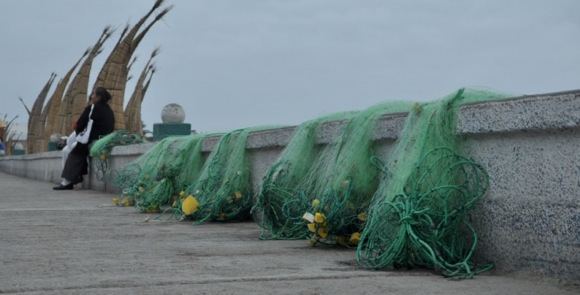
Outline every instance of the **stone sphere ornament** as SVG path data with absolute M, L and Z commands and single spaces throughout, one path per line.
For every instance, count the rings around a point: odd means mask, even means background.
M 171 103 L 167 105 L 162 109 L 161 116 L 162 122 L 166 124 L 179 124 L 184 122 L 185 118 L 185 113 L 183 108 L 179 104 L 173 103 Z
M 61 139 L 62 136 L 60 134 L 54 133 L 56 134 L 52 134 L 49 138 L 49 142 L 54 143 L 58 143 Z

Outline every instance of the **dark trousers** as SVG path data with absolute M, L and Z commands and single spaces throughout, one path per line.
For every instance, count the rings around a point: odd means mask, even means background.
M 82 176 L 88 174 L 88 168 L 89 144 L 82 144 L 78 143 L 75 147 L 69 154 L 64 167 L 61 177 L 73 183 L 78 183 L 82 181 Z

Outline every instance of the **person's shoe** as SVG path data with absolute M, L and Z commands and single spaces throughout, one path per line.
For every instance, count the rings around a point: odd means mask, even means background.
M 53 190 L 73 190 L 74 186 L 72 183 L 68 183 L 70 184 L 64 185 L 60 184 L 59 186 L 53 187 Z

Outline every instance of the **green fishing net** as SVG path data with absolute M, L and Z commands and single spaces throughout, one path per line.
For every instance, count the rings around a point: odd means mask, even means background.
M 134 202 L 139 209 L 144 212 L 159 212 L 163 206 L 172 205 L 176 199 L 179 192 L 189 185 L 199 175 L 203 162 L 203 155 L 201 149 L 202 142 L 206 135 L 197 134 L 189 136 L 176 136 L 166 138 L 156 144 L 146 153 L 117 173 L 116 182 L 117 186 L 121 188 L 124 196 L 130 199 L 129 204 Z
M 193 219 L 199 223 L 210 221 L 242 220 L 248 218 L 254 195 L 251 183 L 249 162 L 246 145 L 250 132 L 271 129 L 272 127 L 238 129 L 222 136 L 206 160 L 202 150 L 204 140 L 213 135 L 196 135 L 181 137 L 169 137 L 156 144 L 145 154 L 116 174 L 117 185 L 122 188 L 124 196 L 130 199 L 114 200 L 115 202 L 127 205 L 135 204 L 141 211 L 151 213 L 165 211 L 173 212 L 175 217 Z
M 488 189 L 488 175 L 480 165 L 461 154 L 461 143 L 455 132 L 457 110 L 463 104 L 505 97 L 487 91 L 461 90 L 439 101 L 421 104 L 394 102 L 377 105 L 361 112 L 339 114 L 306 122 L 297 128 L 289 144 L 264 178 L 253 211 L 262 229 L 261 239 L 297 239 L 310 237 L 312 242 L 352 247 L 357 246 L 356 258 L 359 264 L 368 268 L 377 269 L 418 266 L 432 268 L 450 277 L 466 278 L 493 266 L 489 265 L 476 266 L 472 260 L 477 243 L 477 235 L 468 221 L 468 213 Z M 249 133 L 268 128 L 246 128 L 223 134 L 206 160 L 202 152 L 205 135 L 166 138 L 117 175 L 125 195 L 132 197 L 141 210 L 151 212 L 171 204 L 172 211 L 197 222 L 242 220 L 249 217 L 254 195 L 247 146 Z M 386 162 L 380 159 L 375 148 L 375 131 L 382 114 L 409 112 L 404 128 Z M 317 144 L 317 139 L 330 136 L 316 133 L 324 122 L 331 125 L 323 130 L 335 129 L 338 136 L 325 146 Z
M 308 122 L 299 127 L 290 143 L 278 161 L 265 176 L 257 207 L 262 213 L 260 223 L 263 229 L 262 238 L 297 239 L 310 236 L 314 243 L 320 242 L 350 246 L 352 234 L 360 231 L 361 225 L 364 221 L 367 207 L 378 184 L 377 175 L 380 169 L 375 156 L 373 137 L 377 121 L 383 114 L 407 111 L 411 105 L 403 102 L 392 102 L 374 106 L 362 112 L 342 114 L 334 124 L 339 137 L 321 150 L 315 147 L 316 128 L 320 125 L 320 119 Z M 303 216 L 307 219 L 309 224 L 304 223 Z
M 115 131 L 92 143 L 90 150 L 90 155 L 93 159 L 94 166 L 96 169 L 96 175 L 98 180 L 107 180 L 112 174 L 109 163 L 112 149 L 116 146 L 128 145 L 142 143 L 143 139 L 140 135 L 127 132 L 128 131 Z
M 304 229 L 304 224 L 301 217 L 304 211 L 303 198 L 295 198 L 299 193 L 297 189 L 299 184 L 304 178 L 312 164 L 316 162 L 319 154 L 316 144 L 316 131 L 320 124 L 332 120 L 344 120 L 352 117 L 353 113 L 340 113 L 308 121 L 297 127 L 290 141 L 278 159 L 267 172 L 264 178 L 253 210 L 254 218 L 262 228 L 260 239 L 299 239 L 306 238 L 308 234 Z
M 188 194 L 180 203 L 181 211 L 189 218 L 199 223 L 210 221 L 220 221 L 243 220 L 249 217 L 254 195 L 251 180 L 249 160 L 246 146 L 249 134 L 254 131 L 258 131 L 272 128 L 261 127 L 259 128 L 249 128 L 232 131 L 222 136 L 206 160 L 197 180 L 191 183 L 183 197 Z
M 474 161 L 461 155 L 461 147 L 459 139 L 455 134 L 456 114 L 460 105 L 470 102 L 502 98 L 502 96 L 490 92 L 462 89 L 441 100 L 415 106 L 408 116 L 405 125 L 384 169 L 386 172 L 373 198 L 369 216 L 357 249 L 356 256 L 358 263 L 364 267 L 376 269 L 420 266 L 435 269 L 446 276 L 459 278 L 470 277 L 479 272 L 491 268 L 492 265 L 475 266 L 472 261 L 473 254 L 477 244 L 477 235 L 468 220 L 468 213 L 485 193 L 488 187 L 488 176 L 485 170 Z
M 304 182 L 299 185 L 301 204 L 308 205 L 303 212 L 305 218 L 308 222 L 307 229 L 311 234 L 311 242 L 315 244 L 321 242 L 327 244 L 336 244 L 344 246 L 355 246 L 366 218 L 366 212 L 379 183 L 378 178 L 380 170 L 379 160 L 374 149 L 374 135 L 378 120 L 383 114 L 409 111 L 411 103 L 401 102 L 388 102 L 371 107 L 357 114 L 347 121 L 336 141 L 332 142 L 323 150 L 320 158 L 313 165 L 306 176 Z

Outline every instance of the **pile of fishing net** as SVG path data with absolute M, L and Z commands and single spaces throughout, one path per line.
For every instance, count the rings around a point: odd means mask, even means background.
M 150 213 L 170 211 L 178 218 L 182 219 L 186 218 L 197 222 L 243 220 L 250 216 L 254 193 L 251 183 L 249 161 L 246 147 L 249 133 L 267 129 L 272 127 L 260 127 L 235 130 L 222 135 L 210 154 L 206 158 L 202 150 L 204 140 L 212 135 L 195 135 L 183 137 L 169 137 L 158 143 L 133 163 L 127 166 L 117 174 L 116 183 L 122 189 L 124 197 L 116 202 L 129 205 L 134 203 L 141 211 Z
M 90 155 L 93 159 L 93 162 L 97 170 L 97 178 L 101 180 L 110 176 L 109 160 L 112 149 L 116 146 L 121 146 L 142 143 L 143 139 L 140 135 L 123 131 L 115 131 L 94 142 L 90 148 Z
M 166 138 L 118 174 L 117 182 L 143 212 L 158 212 L 165 206 L 177 216 L 198 222 L 242 220 L 250 217 L 251 212 L 262 229 L 261 239 L 310 239 L 312 244 L 326 244 L 357 247 L 356 259 L 362 267 L 377 269 L 420 266 L 434 269 L 450 277 L 464 278 L 493 267 L 489 265 L 476 266 L 473 262 L 473 254 L 477 245 L 477 236 L 469 221 L 469 212 L 486 193 L 488 186 L 488 175 L 478 163 L 462 155 L 460 138 L 455 134 L 456 115 L 460 106 L 466 103 L 504 98 L 491 92 L 462 89 L 438 101 L 420 104 L 394 102 L 377 105 L 363 111 L 337 114 L 309 121 L 297 127 L 291 140 L 279 158 L 266 173 L 254 204 L 254 190 L 251 183 L 251 170 L 246 146 L 249 134 L 266 128 L 246 128 L 223 134 L 207 158 L 201 150 L 207 135 Z M 404 128 L 388 157 L 381 157 L 375 142 L 377 123 L 383 114 L 408 113 Z M 338 136 L 317 133 L 321 130 L 334 130 Z M 328 137 L 336 138 L 323 146 Z
M 188 195 L 180 205 L 182 214 L 199 223 L 210 221 L 228 221 L 249 219 L 253 200 L 254 192 L 251 182 L 250 165 L 246 146 L 248 137 L 251 132 L 271 129 L 271 127 L 255 127 L 236 130 L 223 135 L 210 154 L 205 162 L 197 180 L 192 182 L 182 196 Z
M 338 244 L 346 246 L 355 246 L 366 217 L 366 212 L 372 196 L 378 185 L 378 174 L 382 166 L 375 156 L 374 145 L 374 135 L 376 123 L 381 116 L 387 113 L 405 112 L 410 108 L 410 104 L 402 102 L 392 102 L 374 106 L 362 112 L 341 114 L 307 122 L 300 126 L 280 158 L 266 174 L 255 210 L 261 213 L 257 219 L 262 228 L 262 238 L 286 239 L 298 239 L 310 236 L 312 243 Z M 337 138 L 321 149 L 316 142 L 316 129 L 326 120 L 339 120 L 339 124 L 333 123 L 338 132 Z M 309 221 L 306 227 L 303 217 Z
M 308 232 L 304 230 L 304 225 L 301 217 L 309 203 L 308 199 L 299 194 L 298 187 L 312 165 L 318 161 L 320 152 L 317 146 L 316 130 L 325 122 L 349 119 L 353 113 L 341 113 L 308 121 L 297 127 L 290 141 L 278 159 L 267 172 L 264 178 L 255 204 L 252 210 L 255 221 L 262 227 L 261 239 L 299 239 L 306 238 Z
M 177 195 L 197 179 L 204 161 L 202 150 L 202 143 L 206 135 L 195 134 L 190 136 L 180 136 L 168 137 L 155 144 L 150 150 L 133 162 L 117 172 L 115 183 L 122 190 L 123 198 L 120 202 L 126 205 L 134 204 L 143 212 L 160 212 L 162 207 L 172 205 L 177 199 Z
M 477 244 L 477 235 L 470 223 L 468 213 L 484 195 L 489 185 L 487 172 L 473 160 L 461 155 L 461 143 L 455 133 L 456 115 L 459 106 L 465 103 L 502 98 L 491 92 L 462 89 L 441 100 L 414 106 L 407 119 L 405 125 L 385 167 L 386 175 L 382 178 L 379 188 L 374 195 L 367 223 L 358 246 L 356 255 L 358 263 L 365 267 L 377 269 L 420 266 L 434 269 L 449 277 L 462 278 L 471 277 L 476 273 L 492 268 L 491 264 L 476 266 L 472 260 Z
M 504 97 L 490 92 L 463 89 L 441 100 L 424 104 L 388 103 L 375 106 L 361 112 L 338 115 L 331 119 L 340 121 L 338 138 L 324 147 L 317 145 L 316 132 L 325 119 L 312 120 L 301 125 L 280 157 L 266 174 L 254 210 L 256 218 L 262 229 L 261 239 L 300 239 L 309 237 L 313 245 L 318 243 L 357 247 L 357 260 L 361 266 L 376 269 L 419 266 L 435 269 L 450 277 L 469 277 L 488 268 L 492 265 L 475 266 L 472 260 L 478 237 L 468 221 L 468 213 L 488 189 L 488 175 L 479 164 L 461 155 L 461 143 L 455 133 L 456 115 L 459 106 L 466 103 L 497 99 Z M 384 113 L 409 112 L 405 125 L 390 155 L 384 161 L 377 155 L 373 136 L 379 119 Z

